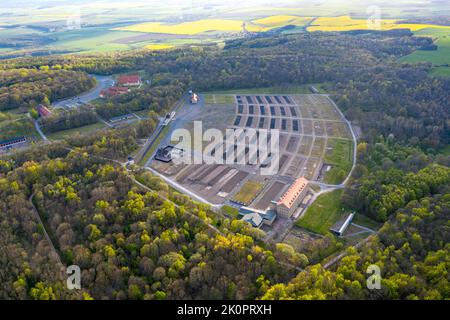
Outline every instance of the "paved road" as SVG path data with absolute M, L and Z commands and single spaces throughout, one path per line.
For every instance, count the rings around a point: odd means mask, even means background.
M 170 142 L 173 131 L 180 128 L 185 128 L 186 123 L 193 121 L 198 118 L 199 113 L 200 113 L 204 106 L 203 99 L 199 98 L 199 103 L 195 105 L 191 105 L 188 101 L 188 96 L 186 93 L 177 103 L 172 110 L 176 112 L 174 119 L 169 123 L 169 129 L 164 138 L 160 141 L 159 145 L 166 145 Z M 145 154 L 157 138 L 161 130 L 160 130 L 156 136 L 152 138 L 152 141 L 147 141 L 145 148 L 147 148 L 143 156 L 145 158 Z M 155 149 L 153 154 L 149 158 L 147 162 L 143 167 L 149 167 L 157 150 Z
M 39 134 L 41 137 L 45 142 L 49 140 L 48 139 L 41 129 L 40 126 L 39 122 L 35 120 L 34 121 L 34 125 L 36 130 Z
M 331 103 L 335 108 L 336 110 L 341 116 L 344 121 L 348 126 L 351 132 L 353 142 L 354 146 L 353 151 L 353 162 L 352 167 L 348 175 L 341 185 L 345 185 L 348 181 L 349 180 L 356 165 L 357 149 L 357 139 L 350 121 L 348 121 L 342 112 L 332 99 L 327 95 L 323 95 L 326 96 Z
M 77 96 L 62 100 L 56 102 L 52 104 L 52 108 L 63 108 L 72 105 L 76 103 L 87 103 L 98 98 L 101 91 L 105 89 L 114 85 L 114 81 L 112 76 L 107 76 L 91 75 L 96 79 L 97 83 L 95 87 L 89 91 L 81 94 Z
M 135 160 L 136 163 L 140 163 L 140 162 L 145 156 L 161 132 L 164 128 L 162 125 L 165 119 L 161 119 L 153 132 L 147 140 L 144 145 L 138 153 Z M 146 166 L 149 162 L 153 156 L 154 155 L 152 155 L 144 166 Z

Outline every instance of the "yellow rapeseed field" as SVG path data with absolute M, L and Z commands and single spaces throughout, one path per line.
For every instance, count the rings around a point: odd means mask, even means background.
M 273 15 L 275 16 L 271 16 L 260 19 L 255 20 L 251 21 L 256 24 L 265 26 L 266 27 L 272 27 L 270 28 L 281 27 L 287 25 L 303 26 L 304 25 L 312 19 L 311 17 L 301 17 L 289 15 Z
M 194 35 L 210 31 L 223 32 L 237 32 L 242 31 L 242 27 L 243 21 L 239 20 L 215 19 L 205 19 L 201 20 L 172 24 L 161 22 L 154 22 L 142 23 L 114 29 L 119 30 L 140 32 L 173 34 Z M 347 31 L 354 30 L 375 29 L 386 30 L 407 28 L 414 31 L 437 26 L 428 24 L 402 24 L 400 19 L 381 19 L 379 22 L 366 19 L 354 19 L 349 16 L 340 16 L 338 17 L 319 17 L 308 27 L 308 31 Z M 246 30 L 253 32 L 261 32 L 287 25 L 304 26 L 313 18 L 307 17 L 302 17 L 291 15 L 273 15 L 246 23 Z
M 170 49 L 174 47 L 174 45 L 168 44 L 164 44 L 160 43 L 162 44 L 153 44 L 147 45 L 146 44 L 145 49 L 154 50 L 166 50 Z
M 435 25 L 427 24 L 402 24 L 401 20 L 395 19 L 380 19 L 378 26 L 377 21 L 373 21 L 366 19 L 354 19 L 348 16 L 341 16 L 337 17 L 322 17 L 318 18 L 308 27 L 308 31 L 345 31 L 356 30 L 377 29 L 379 25 L 380 30 L 405 29 L 410 29 L 411 31 L 415 31 L 426 28 L 435 27 Z
M 182 34 L 193 35 L 209 31 L 232 32 L 238 32 L 242 30 L 242 25 L 243 21 L 235 20 L 205 19 L 201 20 L 176 24 L 169 24 L 158 22 L 154 22 L 142 23 L 125 27 L 116 28 L 115 30 L 119 30 L 141 32 L 155 33 L 178 34 Z M 262 27 L 247 23 L 246 26 L 247 30 L 254 32 L 263 31 Z

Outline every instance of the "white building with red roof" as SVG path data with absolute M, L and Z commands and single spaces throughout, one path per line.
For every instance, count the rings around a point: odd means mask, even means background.
M 198 102 L 198 96 L 197 94 L 192 92 L 190 98 L 191 105 L 192 104 L 197 104 Z
M 40 117 L 46 117 L 51 115 L 52 113 L 47 107 L 41 104 L 37 106 L 37 111 Z
M 296 180 L 292 184 L 289 188 L 281 197 L 276 203 L 276 210 L 278 214 L 288 217 L 291 217 L 307 193 L 308 188 L 308 181 L 305 177 L 301 177 Z

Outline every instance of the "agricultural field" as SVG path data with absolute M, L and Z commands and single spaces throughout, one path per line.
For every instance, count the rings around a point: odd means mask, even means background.
M 207 32 L 238 32 L 242 31 L 242 27 L 243 21 L 237 20 L 213 19 L 206 19 L 195 21 L 185 22 L 174 24 L 170 24 L 162 22 L 150 22 L 135 24 L 134 25 L 116 28 L 115 30 L 140 32 L 155 33 L 171 34 L 194 35 Z M 246 27 L 248 31 L 257 32 L 265 31 L 264 27 L 249 23 Z
M 224 40 L 235 37 L 243 32 L 243 22 L 248 32 L 264 32 L 274 30 L 283 33 L 292 33 L 310 31 L 343 31 L 372 28 L 367 23 L 367 5 L 352 3 L 351 18 L 348 14 L 348 2 L 343 6 L 343 1 L 339 0 L 329 3 L 313 2 L 296 5 L 286 0 L 277 2 L 277 6 L 267 6 L 226 4 L 202 6 L 189 6 L 181 10 L 165 3 L 101 2 L 95 0 L 80 6 L 67 7 L 60 4 L 41 6 L 30 4 L 28 8 L 19 9 L 15 6 L 9 7 L 6 3 L 0 27 L 0 56 L 8 57 L 28 54 L 33 51 L 45 55 L 49 50 L 54 53 L 79 53 L 110 52 L 134 49 L 165 50 L 175 47 L 203 44 L 215 44 L 220 47 Z M 408 3 L 408 11 L 403 11 L 397 6 L 383 5 L 383 18 L 381 22 L 381 30 L 409 28 L 414 32 L 437 26 L 427 24 L 406 24 L 401 21 L 415 15 L 415 9 L 426 15 L 425 8 Z M 435 74 L 446 74 L 446 70 L 436 67 Z M 73 29 L 70 25 L 71 21 L 80 24 Z
M 114 30 L 152 33 L 190 35 L 196 35 L 204 33 L 219 32 L 234 33 L 243 31 L 243 22 L 245 21 L 245 29 L 250 32 L 262 32 L 288 25 L 299 26 L 304 26 L 313 19 L 310 17 L 304 17 L 288 15 L 275 15 L 250 21 L 246 21 L 244 18 L 236 20 L 232 19 L 206 19 L 179 23 L 151 22 L 141 23 L 117 28 Z
M 341 31 L 364 30 L 382 30 L 405 29 L 409 29 L 414 32 L 419 30 L 436 27 L 436 25 L 428 24 L 410 24 L 402 23 L 400 19 L 380 19 L 378 24 L 368 19 L 358 19 L 347 16 L 339 16 L 337 17 L 320 17 L 316 19 L 308 26 L 307 30 L 311 32 L 314 31 Z M 450 27 L 440 27 L 442 28 L 450 30 Z
M 261 25 L 267 28 L 277 28 L 282 27 L 288 25 L 299 26 L 303 26 L 305 25 L 313 19 L 312 17 L 302 17 L 290 15 L 275 15 L 271 16 L 254 20 L 251 22 L 258 25 Z
M 430 37 L 434 39 L 438 49 L 434 51 L 426 50 L 418 50 L 400 59 L 401 62 L 430 62 L 433 64 L 432 75 L 441 76 L 450 76 L 450 27 L 434 27 L 420 30 L 415 32 L 416 36 Z
M 74 52 L 82 52 L 86 53 L 93 52 L 104 52 L 124 50 L 131 49 L 133 45 L 129 44 L 121 43 L 120 39 L 136 35 L 130 32 L 111 31 L 103 27 L 93 27 L 91 28 L 84 28 L 77 30 L 73 30 L 55 33 L 54 36 L 56 41 L 49 44 L 51 47 Z
M 409 29 L 417 36 L 430 37 L 434 39 L 438 49 L 436 50 L 418 50 L 400 59 L 401 62 L 431 62 L 434 66 L 431 72 L 432 75 L 450 77 L 450 26 L 444 26 L 429 24 L 420 24 L 402 23 L 402 19 L 381 19 L 379 26 L 367 19 L 356 19 L 349 16 L 340 16 L 338 17 L 321 17 L 314 20 L 307 28 L 308 32 L 321 31 L 340 31 L 363 30 L 378 30 Z
M 157 51 L 162 50 L 166 50 L 171 49 L 175 46 L 171 44 L 161 43 L 156 43 L 154 44 L 146 45 L 145 48 L 151 50 Z

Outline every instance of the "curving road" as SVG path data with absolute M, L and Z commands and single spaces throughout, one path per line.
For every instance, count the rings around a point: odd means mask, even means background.
M 92 89 L 86 92 L 76 96 L 58 101 L 53 103 L 52 106 L 54 108 L 62 108 L 69 107 L 77 103 L 87 103 L 98 98 L 99 98 L 101 91 L 110 87 L 114 85 L 114 80 L 112 76 L 89 75 L 96 79 L 96 86 Z
M 354 169 L 356 165 L 357 151 L 357 142 L 356 135 L 350 122 L 346 118 L 342 112 L 331 98 L 327 94 L 323 94 L 323 96 L 327 97 L 330 102 L 336 110 L 340 115 L 342 119 L 348 126 L 352 136 L 353 146 L 353 157 L 352 166 L 347 176 L 342 183 L 338 184 L 329 184 L 317 181 L 310 181 L 310 185 L 311 184 L 319 186 L 322 190 L 317 195 L 321 195 L 324 191 L 328 192 L 336 189 L 340 189 L 344 188 L 351 176 Z
M 356 165 L 357 151 L 357 139 L 350 121 L 348 121 L 342 112 L 331 98 L 327 94 L 323 96 L 326 96 L 330 102 L 335 108 L 338 113 L 339 113 L 343 120 L 348 126 L 350 130 L 352 137 L 354 147 L 353 148 L 353 162 L 352 167 L 349 173 L 346 178 L 341 184 L 336 186 L 336 187 L 345 186 L 348 181 L 349 180 L 354 169 Z

